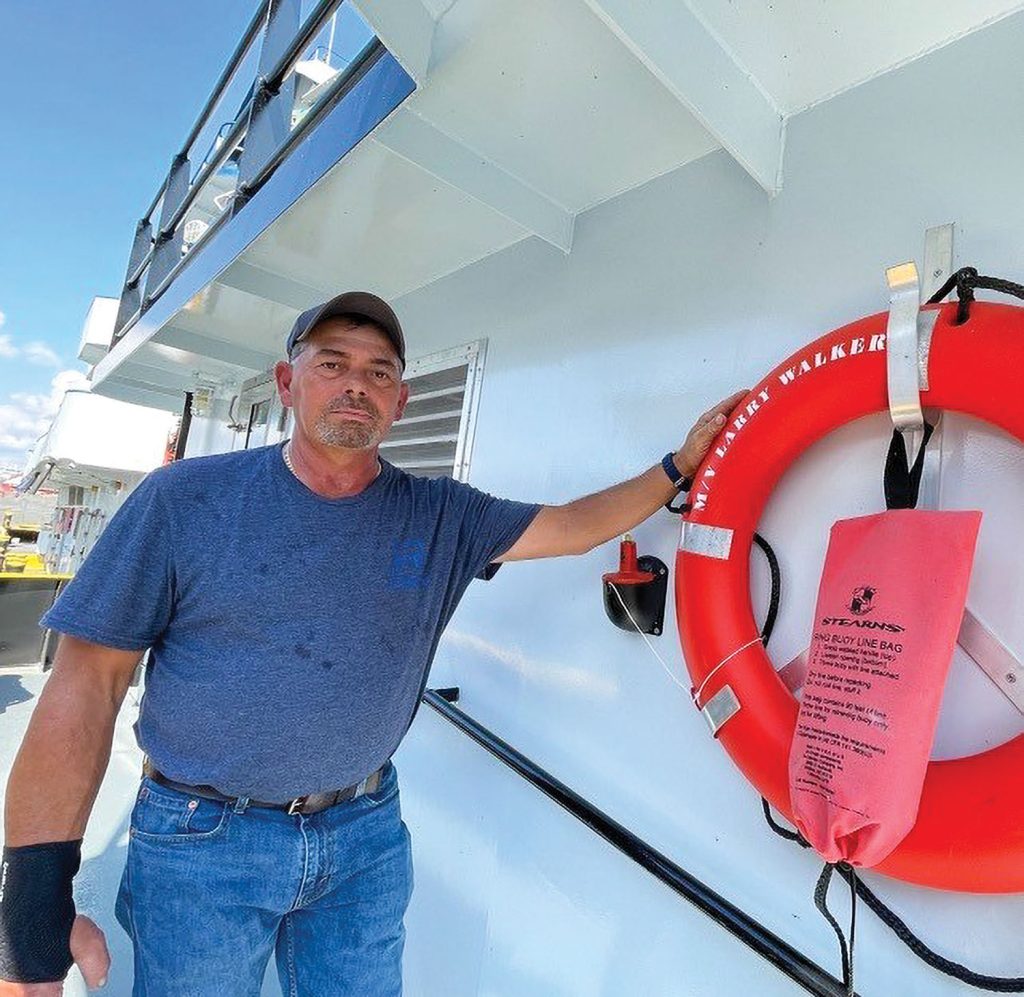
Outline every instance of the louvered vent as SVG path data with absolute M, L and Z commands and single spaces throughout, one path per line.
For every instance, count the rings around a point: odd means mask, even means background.
M 382 456 L 395 465 L 413 474 L 427 477 L 452 476 L 463 481 L 468 473 L 477 396 L 484 355 L 484 340 L 466 346 L 410 361 L 405 377 L 410 386 L 410 399 L 403 418 L 395 424 L 380 449 Z

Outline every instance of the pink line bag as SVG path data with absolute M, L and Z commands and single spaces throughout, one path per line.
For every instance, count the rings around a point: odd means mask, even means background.
M 944 686 L 964 610 L 981 513 L 896 509 L 836 523 L 832 528 L 819 590 L 805 683 L 789 760 L 790 791 L 796 827 L 825 860 L 870 868 L 885 859 L 915 824 Z

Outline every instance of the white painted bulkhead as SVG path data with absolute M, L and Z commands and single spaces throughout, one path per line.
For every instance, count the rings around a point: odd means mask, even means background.
M 769 200 L 725 153 L 717 152 L 578 217 L 570 256 L 532 239 L 396 302 L 415 352 L 486 334 L 490 342 L 470 480 L 495 494 L 557 503 L 641 470 L 680 442 L 694 415 L 735 388 L 752 384 L 794 349 L 830 328 L 885 307 L 884 266 L 921 255 L 926 227 L 956 221 L 956 262 L 1020 281 L 1024 276 L 1020 179 L 1024 133 L 1006 118 L 1024 97 L 1019 68 L 1024 20 L 1018 16 L 788 120 L 785 189 Z M 473 585 L 440 647 L 431 684 L 460 686 L 464 709 L 820 963 L 837 970 L 836 940 L 811 903 L 817 861 L 766 829 L 757 797 L 640 640 L 610 626 L 601 607 L 600 574 L 613 566 L 616 552 L 610 544 L 583 558 L 505 566 L 493 582 Z M 408 923 L 409 994 L 706 995 L 794 992 L 795 988 L 538 795 L 426 708 L 399 755 L 405 813 L 415 838 L 418 884 Z M 815 591 L 831 522 L 882 508 L 881 471 L 891 426 L 882 415 L 844 428 L 818 445 L 785 475 L 760 526 L 783 562 L 783 606 L 770 653 L 779 666 L 808 643 Z M 986 510 L 969 602 L 1019 654 L 1024 652 L 1021 496 L 1024 458 L 1017 442 L 955 414 L 945 429 L 943 506 Z M 1024 898 L 965 896 L 920 889 L 868 874 L 871 885 L 937 950 L 982 972 L 1020 976 Z M 959 651 L 945 697 L 936 755 L 971 754 L 1024 730 L 1020 716 Z M 868 912 L 858 922 L 857 988 L 863 995 L 941 995 L 978 992 L 924 967 Z M 678 524 L 663 512 L 636 531 L 641 550 L 673 563 Z M 673 622 L 657 646 L 683 675 Z M 764 607 L 766 572 L 755 551 L 758 602 Z
M 833 327 L 885 307 L 884 267 L 920 255 L 927 226 L 956 222 L 956 263 L 1024 281 L 1021 100 L 1024 15 L 1018 14 L 787 119 L 784 186 L 771 198 L 723 148 L 574 216 L 571 253 L 533 236 L 395 300 L 414 357 L 488 337 L 469 481 L 498 495 L 547 502 L 565 501 L 641 471 L 679 444 L 694 417 L 715 400 L 755 381 L 793 350 Z M 617 561 L 611 543 L 584 557 L 505 566 L 493 581 L 472 586 L 441 644 L 430 684 L 460 686 L 464 710 L 819 963 L 837 971 L 836 940 L 811 903 L 817 861 L 767 830 L 757 797 L 640 639 L 613 628 L 603 614 L 599 576 Z M 628 997 L 795 993 L 796 987 L 425 708 L 398 754 L 404 813 L 414 838 L 417 885 L 407 922 L 406 990 L 409 997 Z M 760 525 L 782 560 L 784 595 L 770 654 L 779 666 L 805 645 L 828 529 L 835 519 L 881 509 L 881 473 L 890 427 L 882 415 L 843 428 L 813 448 L 783 479 Z M 1024 654 L 1021 494 L 1024 464 L 1019 444 L 955 414 L 945 427 L 942 505 L 985 509 L 969 604 L 1011 647 Z M 925 890 L 867 874 L 870 883 L 930 946 L 984 973 L 1021 976 L 1024 896 L 981 897 Z M 979 751 L 1024 729 L 1020 716 L 958 651 L 947 690 L 935 754 L 946 756 Z M 922 965 L 868 912 L 858 921 L 857 990 L 867 997 L 977 994 Z M 640 549 L 673 564 L 679 522 L 662 512 L 635 531 Z M 225 402 L 194 425 L 189 453 L 231 449 Z M 669 620 L 657 646 L 685 686 L 670 598 Z M 766 604 L 766 573 L 755 552 L 756 605 Z M 105 902 L 111 885 L 89 877 L 88 863 L 81 881 Z M 707 3 L 717 31 L 728 29 L 728 10 Z M 105 877 L 115 864 L 101 847 L 92 867 Z M 856 60 L 848 60 L 837 89 L 858 80 Z M 808 100 L 794 85 L 783 104 L 795 110 Z M 430 266 L 402 256 L 400 263 L 423 273 Z

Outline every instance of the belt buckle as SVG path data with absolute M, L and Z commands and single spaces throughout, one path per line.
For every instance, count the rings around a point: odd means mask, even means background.
M 286 811 L 288 815 L 294 815 L 301 812 L 301 809 L 305 804 L 308 798 L 308 795 L 295 798 L 289 803 Z

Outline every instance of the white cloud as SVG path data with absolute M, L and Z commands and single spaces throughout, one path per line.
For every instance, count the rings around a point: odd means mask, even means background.
M 52 378 L 49 393 L 16 392 L 11 394 L 8 403 L 0 404 L 0 453 L 7 451 L 11 456 L 24 458 L 24 454 L 48 428 L 67 390 L 72 389 L 88 389 L 89 383 L 84 373 L 70 369 L 60 371 Z M 19 455 L 13 451 L 23 451 Z
M 37 365 L 59 367 L 61 363 L 60 357 L 53 349 L 43 342 L 39 341 L 33 341 L 26 344 L 22 349 L 22 354 L 29 362 Z
M 9 333 L 1 333 L 0 338 L 0 358 L 11 359 L 22 357 L 29 362 L 36 365 L 59 367 L 61 363 L 59 355 L 45 342 L 37 340 L 31 341 L 23 346 L 17 345 Z M 6 315 L 0 310 L 0 329 L 6 324 Z

